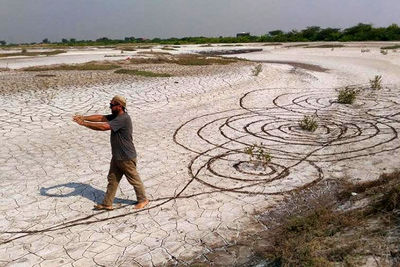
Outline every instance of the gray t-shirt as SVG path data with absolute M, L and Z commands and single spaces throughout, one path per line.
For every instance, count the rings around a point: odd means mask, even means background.
M 114 159 L 119 160 L 130 160 L 136 158 L 136 151 L 133 143 L 132 134 L 132 122 L 130 116 L 125 112 L 124 114 L 116 116 L 111 114 L 105 116 L 111 128 L 111 134 L 110 139 L 112 151 L 112 155 Z

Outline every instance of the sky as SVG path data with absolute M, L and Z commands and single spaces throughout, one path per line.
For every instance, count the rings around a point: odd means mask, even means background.
M 121 39 L 125 37 L 148 38 L 160 38 L 196 36 L 234 36 L 239 32 L 249 32 L 253 35 L 261 35 L 277 29 L 288 31 L 295 29 L 300 30 L 310 26 L 341 28 L 351 27 L 359 23 L 369 23 L 377 27 L 386 27 L 394 23 L 400 25 L 400 0 L 244 0 L 0 0 L 0 40 L 4 40 L 9 43 L 40 42 L 46 37 L 52 42 L 59 41 L 63 38 L 74 38 L 80 40 L 92 40 L 103 37 L 115 39 Z

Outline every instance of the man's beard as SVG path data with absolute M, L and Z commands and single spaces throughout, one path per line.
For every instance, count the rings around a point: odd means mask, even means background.
M 119 114 L 118 110 L 112 110 L 112 114 L 115 116 L 117 116 Z

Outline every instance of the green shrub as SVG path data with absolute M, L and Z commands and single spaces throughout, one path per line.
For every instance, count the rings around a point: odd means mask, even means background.
M 271 156 L 263 146 L 261 142 L 261 145 L 258 145 L 254 144 L 249 146 L 244 149 L 244 152 L 250 156 L 250 162 L 254 164 L 256 167 L 260 165 L 264 166 L 264 169 L 268 164 L 272 158 Z
M 340 90 L 339 93 L 338 98 L 338 102 L 344 104 L 352 104 L 355 100 L 357 92 L 354 88 L 346 87 L 345 88 Z
M 258 65 L 253 68 L 255 69 L 252 69 L 252 75 L 254 76 L 258 76 L 259 74 L 262 70 L 262 66 L 263 65 L 259 64 Z
M 382 87 L 381 82 L 382 84 L 382 76 L 380 75 L 375 75 L 374 79 L 373 79 L 369 81 L 370 83 L 371 88 L 377 90 L 381 89 Z
M 318 128 L 318 124 L 315 117 L 313 116 L 306 116 L 308 115 L 304 116 L 302 120 L 300 121 L 299 126 L 302 128 L 300 129 L 306 130 L 312 132 L 313 132 Z

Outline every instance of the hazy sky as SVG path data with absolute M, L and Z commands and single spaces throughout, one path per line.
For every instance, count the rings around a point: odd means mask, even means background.
M 122 38 L 129 36 L 149 38 L 160 37 L 160 38 L 194 36 L 233 36 L 238 32 L 247 31 L 255 35 L 264 34 L 271 30 L 280 29 L 286 31 L 294 29 L 301 30 L 308 26 L 314 26 L 344 28 L 355 25 L 360 22 L 365 23 L 371 23 L 375 26 L 388 26 L 393 23 L 400 25 L 400 0 L 244 0 L 0 0 L 0 39 L 9 42 L 39 42 L 46 38 L 52 41 L 59 41 L 63 38 L 90 39 L 96 39 L 101 37 Z

